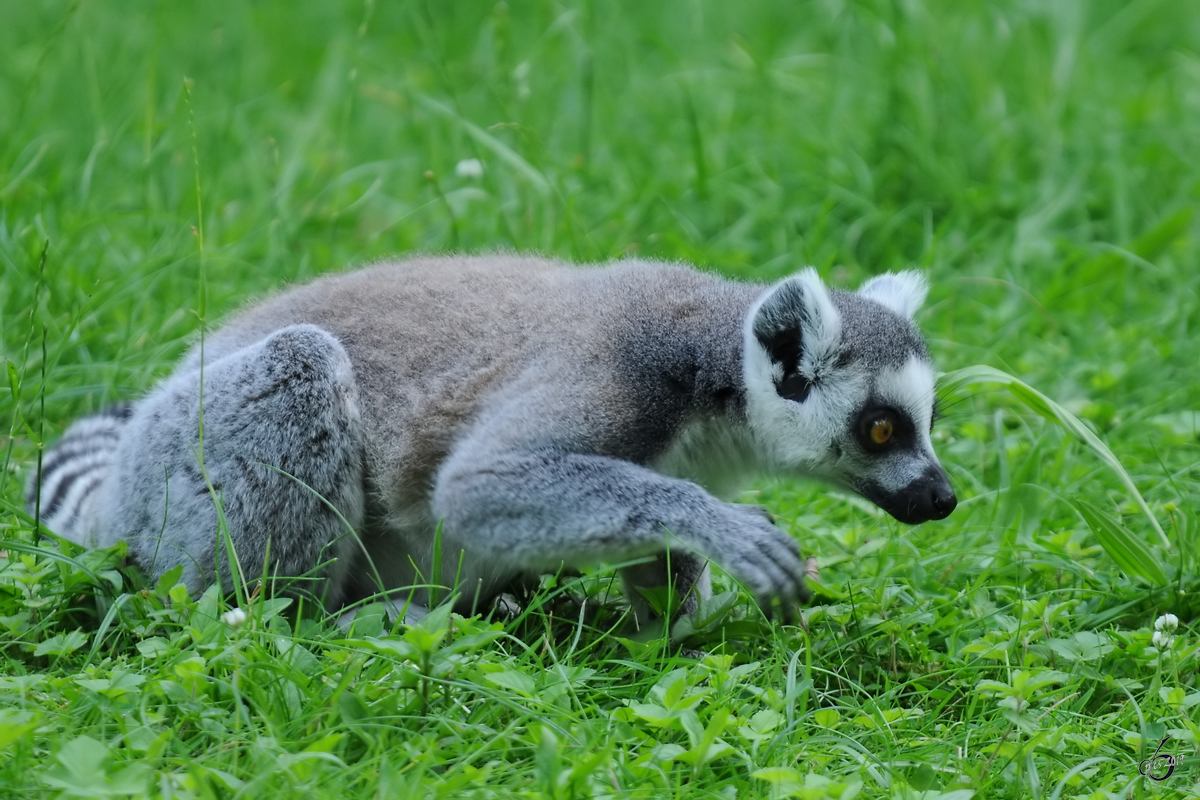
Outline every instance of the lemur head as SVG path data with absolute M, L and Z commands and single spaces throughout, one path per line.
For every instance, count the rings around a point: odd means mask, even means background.
M 914 272 L 889 273 L 869 280 L 856 293 L 827 289 L 811 267 L 768 289 L 749 312 L 744 330 L 744 372 L 747 422 L 765 459 L 773 466 L 847 487 L 873 502 L 900 521 L 911 524 L 949 516 L 957 501 L 946 473 L 934 453 L 931 440 L 935 398 L 935 376 L 927 348 L 911 319 L 928 292 L 924 277 Z

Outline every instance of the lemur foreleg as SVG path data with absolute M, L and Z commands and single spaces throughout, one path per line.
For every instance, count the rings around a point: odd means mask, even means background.
M 691 482 L 665 477 L 646 468 L 619 459 L 547 449 L 480 452 L 466 445 L 443 467 L 434 490 L 434 513 L 445 520 L 444 533 L 449 549 L 461 545 L 470 554 L 473 570 L 553 571 L 563 564 L 577 566 L 604 561 L 619 562 L 641 557 L 657 557 L 670 549 L 676 589 L 686 596 L 693 588 L 706 593 L 708 583 L 701 559 L 711 559 L 732 574 L 766 607 L 775 598 L 787 605 L 809 596 L 803 580 L 804 566 L 796 542 L 773 526 L 768 517 L 755 507 L 722 502 Z M 636 586 L 666 575 L 665 566 L 647 565 L 629 568 L 628 581 Z

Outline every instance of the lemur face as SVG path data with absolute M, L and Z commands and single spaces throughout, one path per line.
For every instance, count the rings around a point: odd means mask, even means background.
M 925 346 L 910 319 L 927 291 L 922 277 L 915 273 L 886 274 L 869 282 L 856 293 L 826 290 L 813 270 L 807 270 L 769 290 L 749 314 L 746 327 L 744 374 L 747 390 L 747 420 L 766 461 L 776 466 L 853 490 L 903 522 L 911 524 L 947 517 L 957 502 L 947 476 L 934 453 L 930 437 L 935 402 L 934 371 Z
M 930 437 L 933 421 L 934 375 L 930 363 L 912 355 L 902 366 L 885 368 L 875 375 L 870 396 L 859 411 L 848 419 L 843 436 L 832 448 L 835 457 L 830 467 L 831 477 L 878 505 L 901 522 L 912 524 L 946 517 L 954 510 L 957 500 L 945 471 L 934 454 Z

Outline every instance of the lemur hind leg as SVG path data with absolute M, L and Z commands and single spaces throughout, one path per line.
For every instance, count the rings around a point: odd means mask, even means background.
M 349 530 L 362 522 L 364 501 L 361 424 L 353 369 L 345 349 L 330 333 L 311 325 L 294 325 L 205 365 L 203 373 L 203 446 L 200 437 L 200 370 L 174 375 L 139 404 L 121 438 L 117 462 L 122 472 L 116 481 L 112 524 L 129 541 L 130 551 L 153 579 L 182 564 L 184 581 L 194 593 L 219 580 L 230 589 L 232 576 L 213 494 L 218 498 L 242 575 L 249 582 L 264 574 L 288 578 L 320 576 L 319 583 L 293 587 L 325 594 L 326 603 L 336 608 L 358 546 Z

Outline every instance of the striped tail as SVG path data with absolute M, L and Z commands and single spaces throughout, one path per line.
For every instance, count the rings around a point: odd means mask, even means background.
M 101 493 L 99 489 L 111 473 L 119 438 L 132 412 L 132 404 L 122 404 L 77 421 L 70 426 L 58 443 L 47 452 L 43 460 L 40 477 L 40 497 L 38 474 L 33 475 L 28 486 L 26 499 L 27 511 L 32 516 L 39 512 L 41 525 L 62 536 L 85 545 L 91 545 Z

